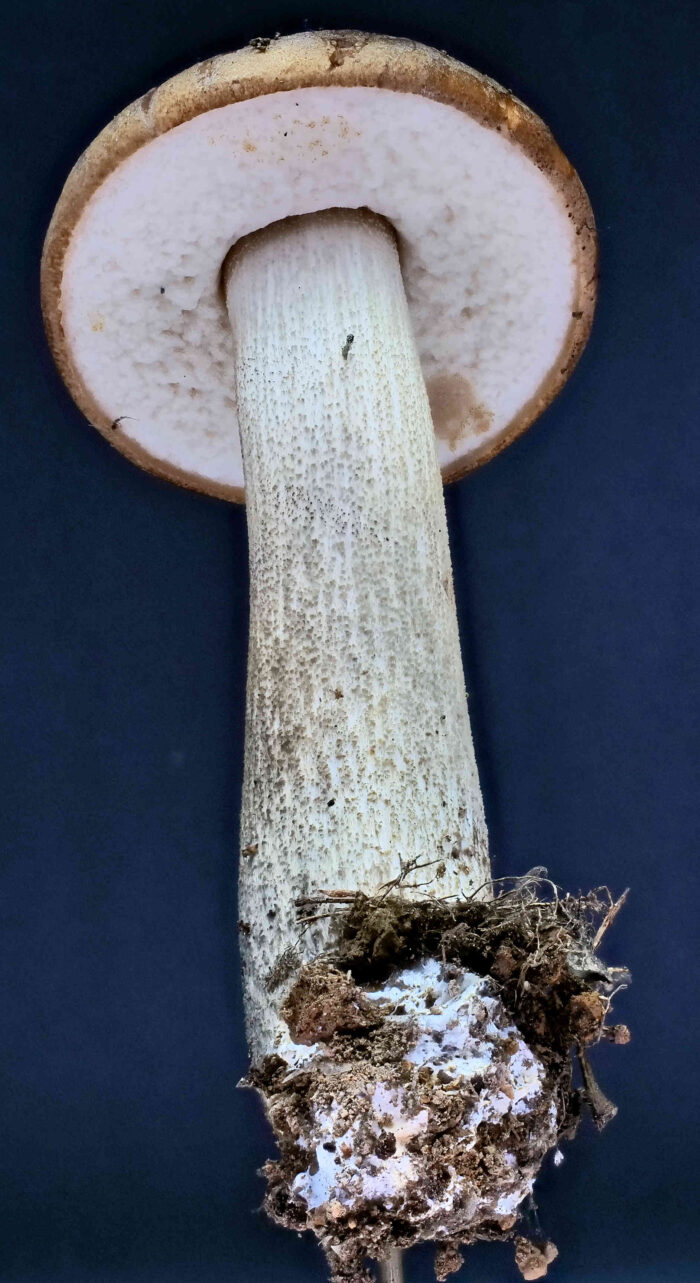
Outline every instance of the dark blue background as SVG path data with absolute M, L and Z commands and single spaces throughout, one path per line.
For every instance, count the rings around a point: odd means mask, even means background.
M 698 610 L 693 545 L 698 528 L 698 24 L 696 4 L 609 0 L 525 0 L 384 4 L 261 3 L 245 8 L 213 0 L 27 1 L 4 29 L 0 89 L 7 179 L 1 204 L 5 351 L 2 397 L 3 758 L 2 1007 L 3 1110 L 0 1193 L 0 1278 L 25 1283 L 263 1283 L 295 1283 L 324 1277 L 314 1245 L 272 1228 L 257 1212 L 263 1186 L 255 1174 L 271 1147 L 255 1099 L 234 1089 L 246 1065 L 235 941 L 235 879 L 247 622 L 245 511 L 156 482 L 112 451 L 73 406 L 49 360 L 38 308 L 38 266 L 43 235 L 64 178 L 79 153 L 115 111 L 171 72 L 251 38 L 313 26 L 355 26 L 413 36 L 446 49 L 506 84 L 542 114 L 584 178 L 598 219 L 602 254 L 601 295 L 592 339 L 574 378 L 541 421 L 497 460 L 448 492 L 448 509 L 471 705 L 497 875 L 544 863 L 567 888 L 632 885 L 633 895 L 608 944 L 609 957 L 630 963 L 637 983 L 617 1004 L 618 1016 L 634 1026 L 633 1044 L 596 1055 L 603 1086 L 623 1108 L 601 1139 L 587 1126 L 563 1167 L 540 1180 L 541 1220 L 563 1254 L 551 1277 L 562 1280 L 689 1280 L 698 1276 L 695 986 L 698 888 L 696 798 Z M 473 1252 L 463 1280 L 515 1280 L 510 1249 Z M 428 1251 L 410 1255 L 408 1279 L 430 1279 Z

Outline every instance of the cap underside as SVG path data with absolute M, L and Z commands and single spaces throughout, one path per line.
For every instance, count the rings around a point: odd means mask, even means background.
M 89 183 L 90 151 L 82 161 L 85 198 L 77 201 L 72 175 L 46 241 L 43 289 L 46 324 L 59 367 L 79 405 L 114 444 L 147 468 L 211 493 L 242 499 L 244 485 L 234 392 L 232 335 L 220 283 L 221 267 L 229 248 L 243 236 L 278 219 L 332 207 L 369 208 L 389 219 L 399 235 L 403 275 L 418 349 L 433 412 L 439 460 L 445 476 L 460 475 L 501 448 L 539 413 L 566 379 L 588 334 L 594 298 L 595 240 L 585 193 L 541 123 L 510 97 L 511 126 L 485 123 L 463 107 L 417 92 L 374 85 L 331 83 L 270 91 L 198 112 L 142 142 L 122 158 L 116 145 L 111 169 Z M 495 88 L 445 57 L 420 48 L 428 61 L 448 63 L 493 98 Z M 323 36 L 275 42 L 317 47 Z M 536 154 L 533 140 L 553 150 L 548 165 Z M 404 42 L 383 41 L 393 51 Z

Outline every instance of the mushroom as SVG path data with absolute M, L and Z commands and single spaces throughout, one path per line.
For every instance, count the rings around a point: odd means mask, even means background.
M 263 1094 L 282 1154 L 269 1168 L 268 1208 L 282 1224 L 315 1229 L 337 1279 L 364 1278 L 364 1257 L 384 1260 L 385 1278 L 400 1277 L 398 1249 L 419 1239 L 464 1240 L 508 1229 L 562 1123 L 547 1069 L 514 1025 L 491 979 L 403 937 L 452 904 L 477 903 L 491 895 L 488 849 L 462 670 L 442 486 L 495 454 L 528 426 L 566 381 L 588 336 L 594 306 L 596 242 L 591 210 L 579 179 L 538 117 L 497 84 L 445 55 L 412 42 L 362 34 L 317 32 L 264 42 L 196 65 L 127 107 L 96 139 L 69 176 L 47 234 L 41 275 L 45 324 L 58 368 L 81 410 L 118 450 L 158 475 L 247 505 L 252 586 L 240 867 L 241 941 L 252 1083 Z M 482 1122 L 510 1136 L 479 1171 L 474 1163 Z M 346 967 L 352 944 L 368 937 L 373 947 Z

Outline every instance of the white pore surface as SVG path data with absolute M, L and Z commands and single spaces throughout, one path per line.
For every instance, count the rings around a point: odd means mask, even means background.
M 488 981 L 453 965 L 447 972 L 438 960 L 429 959 L 399 972 L 381 989 L 364 995 L 378 1004 L 387 1019 L 413 1025 L 416 1039 L 406 1058 L 419 1068 L 428 1067 L 446 1085 L 461 1078 L 463 1084 L 478 1077 L 480 1086 L 473 1106 L 462 1122 L 464 1149 L 477 1145 L 479 1124 L 498 1122 L 508 1114 L 526 1115 L 541 1095 L 546 1071 L 513 1025 L 506 1022 L 500 1001 L 492 994 Z M 311 1209 L 337 1201 L 346 1206 L 362 1199 L 379 1199 L 388 1206 L 400 1201 L 420 1175 L 420 1158 L 407 1147 L 412 1138 L 429 1133 L 429 1109 L 410 1110 L 404 1088 L 393 1083 L 368 1082 L 363 1101 L 355 1086 L 349 1099 L 340 1082 L 331 1108 L 314 1110 L 311 1141 L 301 1141 L 311 1150 L 309 1167 L 295 1178 L 293 1190 Z M 509 1216 L 531 1190 L 534 1174 L 520 1171 L 514 1155 L 505 1155 L 505 1163 L 512 1171 L 494 1208 L 499 1215 Z M 451 1210 L 457 1202 L 474 1202 L 473 1213 L 478 1213 L 478 1192 L 453 1170 L 439 1202 L 430 1199 L 426 1219 Z M 392 1132 L 396 1142 L 395 1152 L 384 1159 L 355 1145 L 360 1131 L 365 1131 L 369 1113 L 371 1133 Z M 318 1044 L 308 1049 L 289 1044 L 278 1049 L 294 1068 L 324 1054 Z M 555 1138 L 556 1108 L 550 1107 L 552 1142 Z M 332 1152 L 323 1147 L 329 1142 L 336 1142 Z M 510 1047 L 506 1056 L 502 1055 L 505 1042 Z
M 233 342 L 219 283 L 221 265 L 230 246 L 249 232 L 285 217 L 332 207 L 368 207 L 388 218 L 400 235 L 404 278 L 422 367 L 434 407 L 440 461 L 443 465 L 496 437 L 537 389 L 555 359 L 569 326 L 575 278 L 574 229 L 548 179 L 507 138 L 451 106 L 389 89 L 321 87 L 279 92 L 207 112 L 150 141 L 122 163 L 96 191 L 78 222 L 66 259 L 62 296 L 62 321 L 79 373 L 109 419 L 121 419 L 119 430 L 159 459 L 217 484 L 244 485 L 232 376 Z

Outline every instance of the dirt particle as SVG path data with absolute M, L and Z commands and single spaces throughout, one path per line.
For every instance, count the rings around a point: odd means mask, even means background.
M 589 1043 L 599 1038 L 605 1014 L 605 1008 L 601 995 L 590 991 L 572 996 L 568 1006 L 569 1021 L 572 1036 L 577 1042 Z
M 346 975 L 324 964 L 312 964 L 303 968 L 281 1011 L 294 1041 L 306 1045 L 311 1045 L 319 1041 L 328 1042 L 340 1031 L 345 1033 L 376 1028 L 378 1023 L 377 1011 L 365 998 L 361 991 Z
M 601 1032 L 604 1038 L 616 1045 L 627 1045 L 631 1039 L 631 1034 L 629 1028 L 623 1024 L 608 1026 L 604 1027 Z
M 374 1148 L 377 1156 L 382 1159 L 390 1158 L 396 1152 L 397 1144 L 395 1135 L 391 1131 L 386 1131 L 381 1133 L 377 1140 Z
M 558 1250 L 554 1244 L 548 1241 L 534 1241 L 521 1236 L 515 1239 L 515 1262 L 524 1280 L 538 1280 L 547 1274 L 548 1267 L 558 1256 Z
M 438 1246 L 435 1251 L 434 1264 L 435 1275 L 439 1283 L 443 1283 L 450 1275 L 459 1272 L 465 1259 L 458 1245 L 453 1243 L 446 1243 Z
M 507 980 L 512 977 L 518 966 L 518 962 L 512 950 L 506 944 L 502 944 L 497 950 L 495 954 L 491 969 L 491 974 L 498 979 L 503 980 Z
M 355 33 L 345 35 L 339 34 L 330 41 L 329 60 L 329 68 L 334 69 L 342 66 L 344 62 L 362 48 L 368 39 Z

